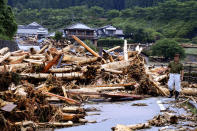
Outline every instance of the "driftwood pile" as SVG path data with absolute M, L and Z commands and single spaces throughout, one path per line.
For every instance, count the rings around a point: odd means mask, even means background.
M 154 78 L 154 73 L 146 67 L 144 59 L 137 51 L 129 52 L 128 54 L 129 58 L 127 62 L 122 59 L 125 57 L 116 55 L 113 56 L 109 53 L 121 47 L 116 47 L 103 52 L 103 57 L 99 56 L 99 54 L 90 48 L 76 36 L 72 36 L 74 40 L 79 43 L 79 46 L 75 46 L 68 42 L 63 42 L 56 43 L 55 41 L 47 40 L 42 43 L 43 46 L 40 51 L 35 51 L 33 48 L 28 52 L 20 50 L 10 53 L 8 48 L 0 49 L 0 111 L 0 116 L 1 130 L 13 130 L 23 128 L 30 128 L 32 129 L 40 127 L 56 127 L 71 126 L 75 123 L 83 123 L 88 121 L 82 119 L 85 115 L 84 109 L 80 107 L 81 102 L 93 97 L 111 98 L 113 100 L 124 98 L 133 99 L 142 99 L 144 95 L 150 95 L 155 96 L 168 94 L 167 89 L 161 86 L 162 81 L 166 78 L 167 75 Z M 53 103 L 61 103 L 61 107 Z

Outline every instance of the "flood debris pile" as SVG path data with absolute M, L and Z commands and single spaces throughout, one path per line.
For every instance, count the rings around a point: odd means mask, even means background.
M 61 41 L 57 42 L 53 40 L 48 40 L 43 41 L 41 50 L 37 51 L 32 48 L 28 52 L 20 50 L 11 53 L 7 47 L 0 50 L 0 113 L 0 123 L 2 123 L 1 130 L 13 129 L 18 130 L 22 128 L 29 128 L 33 129 L 41 127 L 64 127 L 88 122 L 83 118 L 86 114 L 84 110 L 80 105 L 84 102 L 92 98 L 107 98 L 113 100 L 119 100 L 123 98 L 135 100 L 144 98 L 144 95 L 150 95 L 154 96 L 163 95 L 167 95 L 164 88 L 160 86 L 162 78 L 157 80 L 148 68 L 146 67 L 144 59 L 137 51 L 129 52 L 129 61 L 123 61 L 124 56 L 112 55 L 109 53 L 121 47 L 115 47 L 106 51 L 103 51 L 103 57 L 99 56 L 99 54 L 87 46 L 85 43 L 75 36 L 72 37 L 79 45 L 72 44 L 68 41 Z

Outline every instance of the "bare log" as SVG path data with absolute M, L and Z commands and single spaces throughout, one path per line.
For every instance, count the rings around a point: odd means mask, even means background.
M 197 88 L 182 88 L 181 90 L 181 94 L 187 95 L 196 96 L 197 94 Z M 169 89 L 164 87 L 160 88 L 164 91 L 162 92 L 166 92 L 164 93 L 169 94 Z
M 74 67 L 72 68 L 54 68 L 49 70 L 49 72 L 54 73 L 61 73 L 70 72 L 79 71 L 82 69 L 78 67 Z
M 56 127 L 62 127 L 73 126 L 73 122 L 71 121 L 67 121 L 69 122 L 54 122 L 49 124 L 53 127 L 55 126 Z
M 109 72 L 116 74 L 122 74 L 124 72 L 122 71 L 112 69 L 104 68 L 103 69 L 104 71 Z
M 72 35 L 73 40 L 74 39 L 85 48 L 93 55 L 96 57 L 99 57 L 99 54 L 94 51 L 89 47 L 82 41 L 80 39 L 74 35 Z
M 65 62 L 66 61 L 74 62 L 79 61 L 86 61 L 88 59 L 85 57 L 80 57 L 69 55 L 64 55 L 63 59 L 61 60 Z
M 9 51 L 9 48 L 7 47 L 5 47 L 0 50 L 0 55 L 4 55 L 5 53 Z
M 1 58 L 0 59 L 0 63 L 1 63 L 7 59 L 8 59 L 11 54 L 9 51 L 8 53 L 7 53 Z
M 62 49 L 63 53 L 67 53 L 73 46 L 74 45 L 68 45 L 68 46 Z
M 108 52 L 108 53 L 120 48 L 120 46 L 117 46 L 112 48 L 106 51 Z
M 69 92 L 86 92 L 87 93 L 88 92 L 93 93 L 103 91 L 107 91 L 118 90 L 122 90 L 120 89 L 124 90 L 126 88 L 122 86 L 123 87 L 96 87 L 95 89 L 95 86 L 91 86 L 93 87 L 89 86 L 86 88 L 74 89 L 70 89 L 66 91 Z
M 133 83 L 120 84 L 116 84 L 102 85 L 97 85 L 94 87 L 119 87 L 132 86 L 136 84 L 136 82 L 131 82 Z
M 0 66 L 0 71 L 4 71 L 5 69 L 8 70 L 10 69 L 15 70 L 22 69 L 27 67 L 30 65 L 28 63 L 25 63 L 21 64 L 14 64 L 10 65 Z
M 135 58 L 131 59 L 127 60 L 129 61 L 116 61 L 111 63 L 103 64 L 101 67 L 105 69 L 108 69 L 106 68 L 111 69 L 116 69 L 114 70 L 119 69 L 123 69 L 127 67 L 131 64 L 131 60 L 132 62 Z
M 122 125 L 118 124 L 118 125 L 115 126 L 117 127 L 112 127 L 112 130 L 115 131 L 132 131 L 130 128 L 124 125 Z
M 38 73 L 40 74 L 32 73 L 22 73 L 19 75 L 23 78 L 33 78 L 42 79 L 46 79 L 50 77 L 51 76 L 53 76 L 58 78 L 69 79 L 69 80 L 72 79 L 84 79 L 84 77 L 83 73 L 73 72 L 71 73 L 56 73 L 52 75 L 53 74 L 43 73 Z
M 41 50 L 36 53 L 39 54 L 40 54 L 44 52 L 44 51 L 48 46 L 49 45 L 45 45 Z
M 36 56 L 37 55 L 32 55 L 28 57 L 31 59 L 37 59 L 35 60 L 45 59 L 45 56 L 44 55 Z
M 44 61 L 43 60 L 39 60 L 29 59 L 24 59 L 23 61 L 33 64 L 35 64 L 42 65 Z
M 65 113 L 84 113 L 85 112 L 84 109 L 77 106 L 67 106 L 63 108 L 62 107 L 62 111 Z
M 68 113 L 70 114 L 66 113 L 63 113 L 61 114 L 62 118 L 61 120 L 66 121 L 75 121 L 80 119 L 78 118 L 82 118 L 85 116 L 81 114 L 72 114 Z
M 27 55 L 25 55 L 17 57 L 9 62 L 11 64 L 18 64 L 22 62 L 23 60 L 23 58 L 24 60 Z
M 112 127 L 112 130 L 115 131 L 124 131 L 122 130 L 127 131 L 128 130 L 129 131 L 133 130 L 137 130 L 141 129 L 150 128 L 150 124 L 148 123 L 139 123 L 141 124 L 130 125 L 124 126 L 126 125 L 119 125 L 119 123 L 116 127 Z
M 150 124 L 148 123 L 141 123 L 143 124 L 130 125 L 126 126 L 133 130 L 141 129 L 150 128 Z
M 196 96 L 197 94 L 197 88 L 182 88 L 181 93 L 185 95 L 191 95 Z
M 97 61 L 101 61 L 103 59 L 100 57 L 96 57 L 92 58 L 89 58 L 85 60 L 79 61 L 78 60 L 77 65 L 80 65 L 92 63 Z
M 54 74 L 55 77 L 59 78 L 70 79 L 68 80 L 75 79 L 85 79 L 84 74 L 82 73 L 76 72 L 73 72 L 69 73 L 58 73 Z

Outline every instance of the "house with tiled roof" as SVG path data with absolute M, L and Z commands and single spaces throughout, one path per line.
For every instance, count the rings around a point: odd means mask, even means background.
M 48 35 L 48 29 L 45 28 L 39 24 L 35 22 L 32 23 L 27 25 L 18 25 L 17 36 L 21 37 L 36 36 L 44 37 Z

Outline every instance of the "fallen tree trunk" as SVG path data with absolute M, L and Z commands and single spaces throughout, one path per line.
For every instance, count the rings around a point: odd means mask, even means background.
M 17 57 L 9 62 L 11 64 L 18 64 L 22 62 L 25 58 L 27 55 L 22 55 L 24 56 Z
M 6 54 L 1 58 L 0 59 L 0 63 L 1 63 L 7 59 L 8 59 L 8 57 L 12 54 L 9 52 Z
M 100 57 L 99 54 L 98 54 L 90 48 L 83 42 L 77 37 L 74 35 L 72 35 L 73 40 L 74 39 L 86 49 L 93 55 L 96 57 Z
M 28 57 L 31 59 L 37 59 L 35 60 L 45 59 L 45 56 L 43 55 L 35 56 L 37 55 L 32 55 Z
M 122 86 L 123 87 L 128 86 L 132 86 L 136 84 L 136 82 L 134 82 L 132 83 L 120 84 L 116 84 L 102 85 L 97 85 L 94 87 L 121 87 Z
M 62 108 L 62 111 L 65 113 L 76 113 L 74 114 L 79 113 L 85 113 L 84 109 L 77 106 L 69 106 Z
M 73 72 L 69 73 L 55 73 L 54 76 L 58 78 L 62 78 L 70 80 L 73 79 L 85 79 L 84 76 L 84 74 L 82 73 L 76 72 Z
M 39 54 L 40 54 L 44 52 L 44 51 L 48 46 L 49 45 L 45 45 L 41 50 L 36 53 Z
M 128 61 L 118 61 L 110 63 L 104 64 L 101 66 L 102 68 L 107 69 L 112 69 L 116 70 L 119 69 L 123 69 L 129 66 L 130 65 L 130 61 L 132 60 Z
M 37 64 L 42 65 L 44 61 L 43 60 L 39 60 L 29 59 L 25 59 L 22 61 L 28 62 L 32 64 Z
M 78 67 L 74 67 L 72 68 L 54 68 L 49 70 L 49 72 L 54 73 L 61 73 L 70 72 L 79 71 L 82 69 Z
M 78 121 L 80 117 L 81 118 L 82 118 L 86 115 L 78 114 L 73 114 L 63 113 L 61 114 L 62 118 L 61 120 L 66 121 Z
M 182 94 L 185 95 L 189 95 L 196 96 L 197 94 L 197 88 L 182 88 L 181 91 Z M 167 94 L 169 94 L 169 89 L 164 87 L 160 89 L 164 90 L 162 91 L 165 92 Z
M 9 51 L 9 48 L 7 47 L 5 47 L 0 50 L 0 55 L 4 55 L 5 53 Z
M 69 55 L 64 55 L 63 59 L 61 60 L 64 62 L 69 61 L 70 62 L 83 61 L 87 60 L 87 58 L 85 57 L 80 57 Z
M 125 126 L 126 125 L 119 125 L 119 123 L 116 127 L 112 127 L 112 130 L 115 131 L 125 131 L 123 130 L 122 130 L 124 126 L 124 130 L 125 129 L 129 130 L 127 131 L 137 130 L 141 129 L 150 128 L 150 124 L 148 123 L 139 123 L 141 124 L 129 125 Z
M 196 96 L 197 94 L 197 88 L 182 88 L 181 93 L 185 95 L 192 95 Z
M 92 87 L 90 86 L 87 88 L 73 89 L 65 90 L 68 92 L 86 92 L 87 93 L 88 92 L 93 93 L 102 91 L 106 91 L 119 90 L 123 90 L 126 88 L 124 87 L 96 87 L 96 89 L 93 85 Z
M 115 46 L 117 47 L 114 47 L 110 49 L 107 50 L 108 53 L 120 48 L 120 46 Z
M 10 69 L 15 70 L 26 68 L 30 65 L 28 63 L 24 63 L 22 64 L 14 64 L 10 65 L 0 66 L 0 71 L 4 71 L 5 69 L 8 70 Z
M 116 74 L 122 74 L 124 72 L 122 71 L 112 69 L 104 68 L 101 70 L 104 70 L 106 72 L 110 72 Z
M 68 45 L 68 46 L 62 49 L 63 53 L 67 53 L 73 46 L 74 45 Z
M 20 76 L 25 79 L 30 78 L 42 79 L 46 79 L 50 77 L 51 76 L 59 78 L 68 79 L 68 80 L 75 79 L 84 79 L 84 77 L 83 73 L 75 72 L 71 72 L 73 73 L 56 73 L 52 75 L 53 74 L 43 73 L 38 73 L 40 74 L 32 73 L 21 73 Z
M 72 121 L 67 121 L 69 122 L 54 122 L 49 124 L 53 127 L 62 127 L 73 126 L 74 125 Z M 44 125 L 46 125 L 45 123 Z
M 100 57 L 93 57 L 95 58 L 90 58 L 80 61 L 77 62 L 77 65 L 82 65 L 92 63 L 97 61 L 101 61 L 103 59 Z

